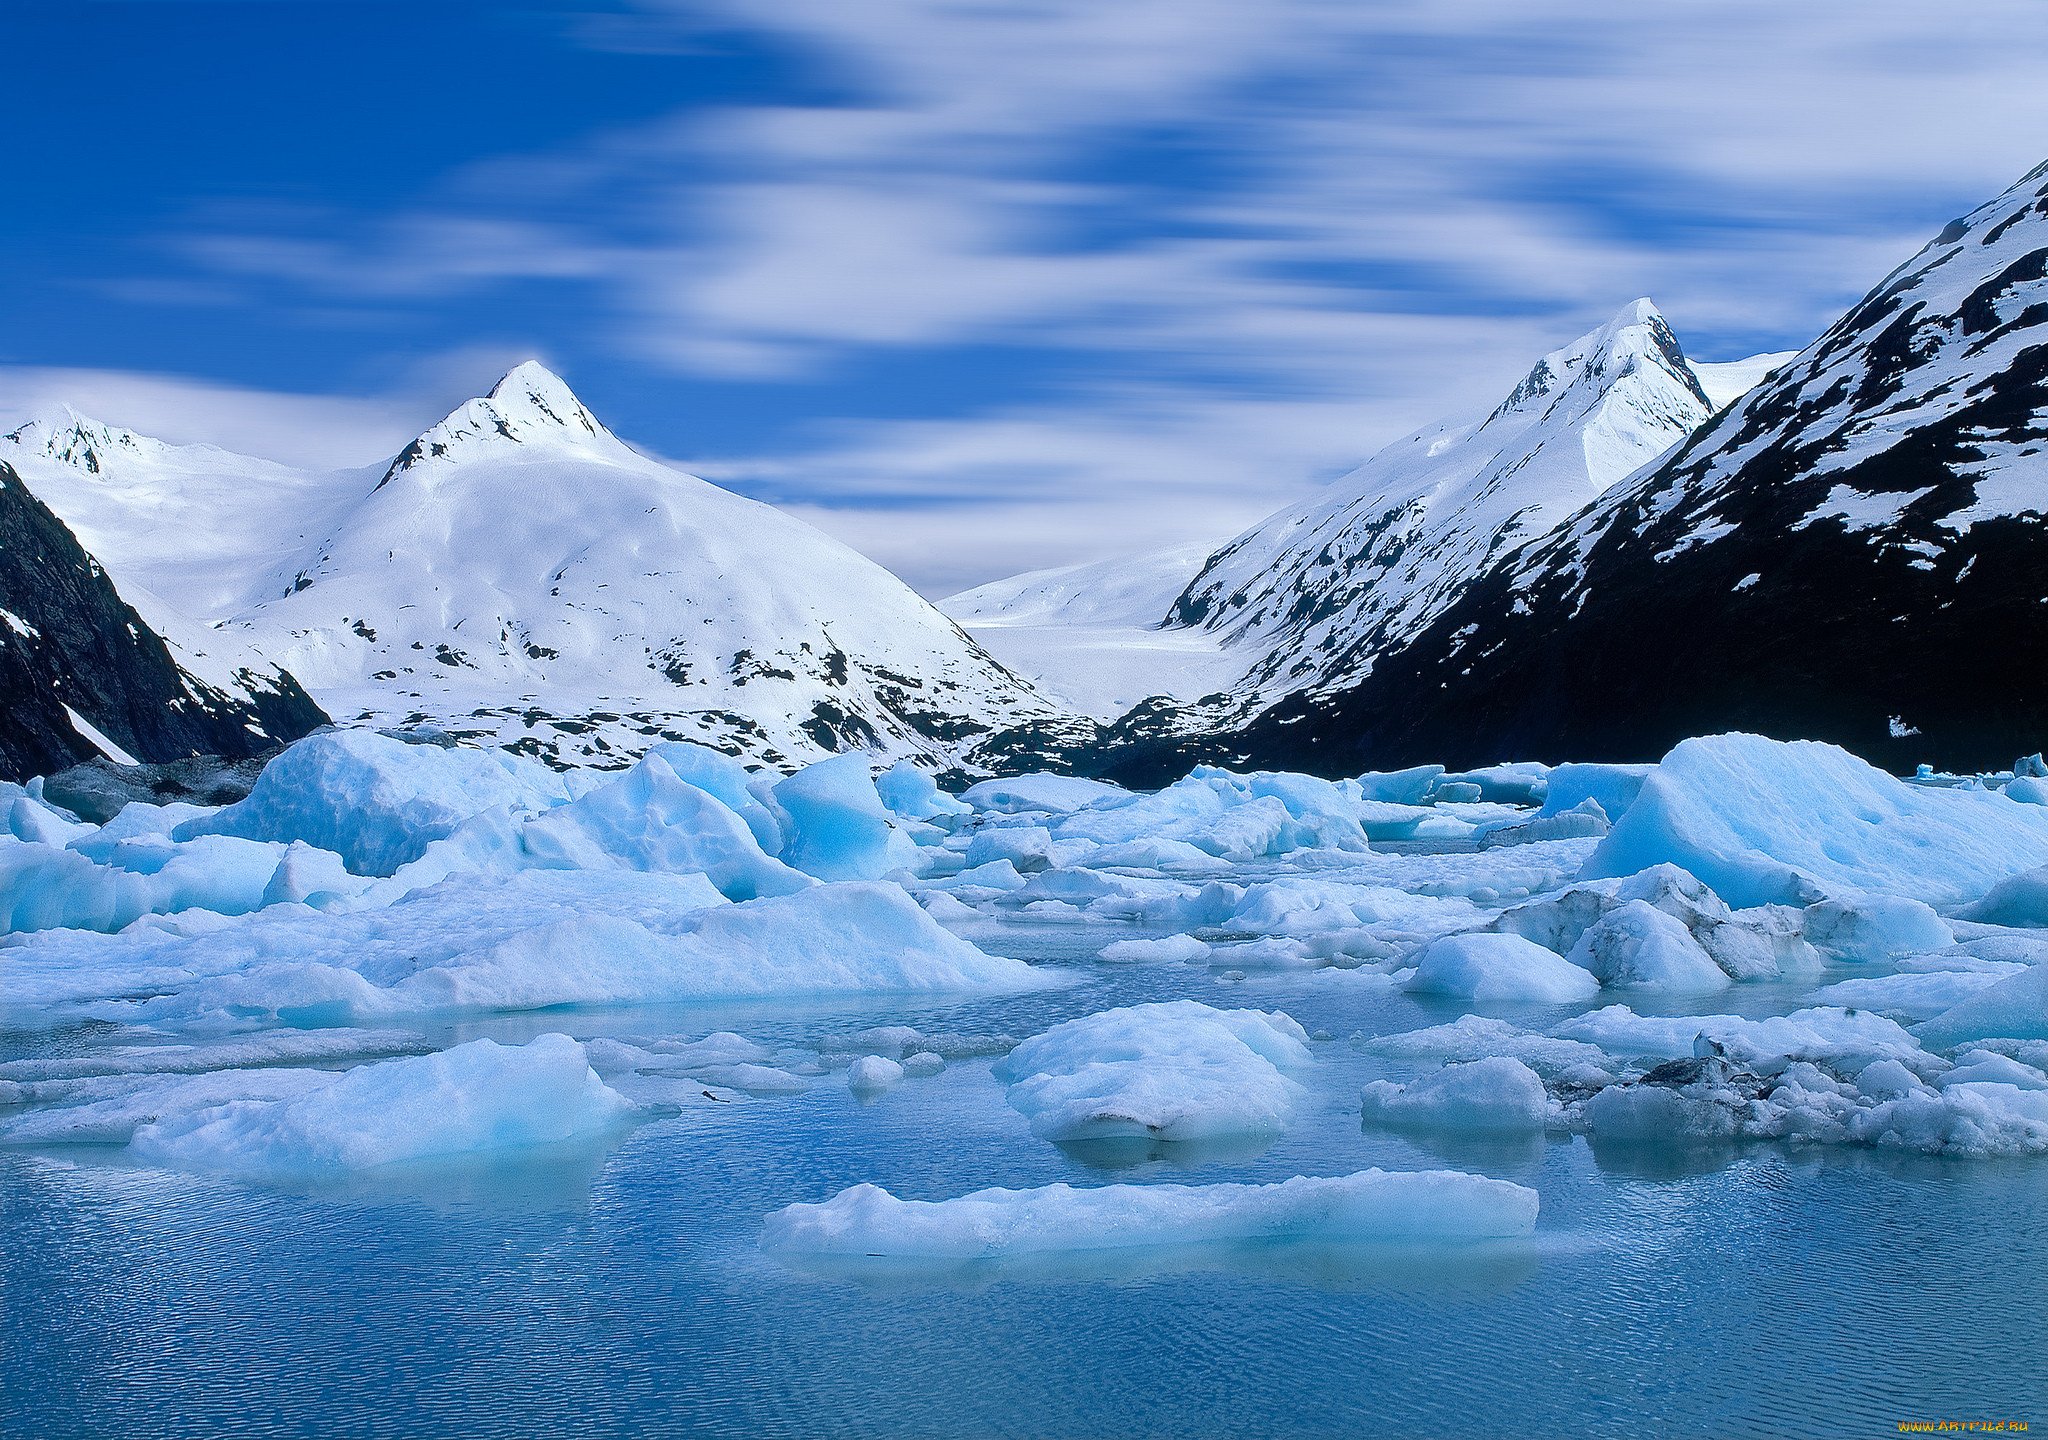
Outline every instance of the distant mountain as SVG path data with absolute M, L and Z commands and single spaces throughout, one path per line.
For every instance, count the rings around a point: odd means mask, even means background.
M 70 440 L 34 435 L 30 484 L 98 545 L 115 574 L 218 626 L 210 632 L 279 659 L 342 719 L 430 724 L 553 759 L 620 763 L 661 738 L 698 739 L 772 763 L 855 747 L 961 765 L 997 737 L 1062 733 L 1075 723 L 884 569 L 793 518 L 638 454 L 610 433 L 556 375 L 529 363 L 419 436 L 385 466 L 327 472 L 295 470 L 205 447 L 172 447 L 85 422 Z
M 1925 761 L 1960 769 L 2005 763 L 2048 738 L 2048 165 L 1952 224 L 1807 348 L 1661 462 L 1602 496 L 1547 540 L 1499 558 L 1421 630 L 1363 667 L 1337 654 L 1330 684 L 1299 692 L 1214 741 L 1220 754 L 1334 772 L 1436 759 L 1460 765 L 1521 757 L 1652 759 L 1682 736 L 1737 728 L 1833 741 L 1894 769 Z
M 1243 665 L 1214 636 L 1195 631 L 1166 629 L 1164 620 L 1169 608 L 1209 556 L 1210 545 L 1190 545 L 1144 554 L 1038 571 L 991 582 L 940 601 L 940 608 L 964 625 L 977 641 L 1013 670 L 1032 679 L 1044 692 L 1097 719 L 1114 719 L 1145 698 L 1163 694 L 1188 703 L 1231 687 Z
M 1605 325 L 1542 357 L 1503 402 L 1484 412 L 1439 422 L 1393 444 L 1318 495 L 1274 515 L 1215 554 L 1171 607 L 1170 622 L 1213 632 L 1245 660 L 1245 677 L 1235 686 L 1234 710 L 1246 715 L 1297 689 L 1320 691 L 1356 684 L 1386 651 L 1417 635 L 1497 557 L 1540 536 L 1690 434 L 1718 407 L 1704 380 L 1726 397 L 1779 356 L 1727 366 L 1695 367 L 1654 304 L 1638 299 Z
M 938 601 L 940 609 L 965 625 L 1051 626 L 1064 624 L 1137 627 L 1158 625 L 1194 575 L 1202 568 L 1213 548 L 1207 544 L 1189 544 L 1164 550 L 1024 573 L 978 586 Z
M 0 778 L 17 779 L 50 773 L 100 755 L 158 763 L 201 753 L 239 759 L 299 737 L 327 719 L 290 676 L 271 669 L 231 671 L 224 685 L 193 672 L 122 596 L 104 571 L 56 516 L 32 494 L 13 467 L 0 461 L 0 696 Z

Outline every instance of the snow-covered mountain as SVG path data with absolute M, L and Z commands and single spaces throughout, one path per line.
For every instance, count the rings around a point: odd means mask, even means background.
M 303 538 L 318 492 L 303 474 L 206 446 L 172 446 L 62 410 L 35 418 L 0 436 L 0 462 L 12 464 L 40 500 L 57 513 L 82 546 L 109 571 L 120 597 L 167 646 L 181 669 L 234 705 L 263 708 L 299 691 L 298 683 L 246 636 L 215 628 L 205 617 L 231 611 L 244 597 L 242 576 L 259 572 L 281 542 L 287 549 Z M 239 507 L 244 523 L 221 523 Z M 270 504 L 256 512 L 258 497 Z
M 1216 637 L 1198 630 L 1164 628 L 1163 617 L 1214 548 L 1198 543 L 1140 555 L 1030 572 L 979 586 L 939 601 L 940 608 L 960 622 L 978 642 L 1016 672 L 1031 678 L 1041 690 L 1098 719 L 1114 719 L 1148 697 L 1162 694 L 1187 703 L 1228 688 L 1243 665 Z
M 1324 492 L 1266 519 L 1215 554 L 1171 607 L 1170 623 L 1215 633 L 1241 658 L 1245 677 L 1234 687 L 1237 712 L 1247 714 L 1296 689 L 1320 690 L 1358 683 L 1381 653 L 1416 635 L 1498 556 L 1541 536 L 1625 477 L 1682 440 L 1782 355 L 1717 366 L 1692 365 L 1662 315 L 1646 298 L 1625 307 L 1608 323 L 1540 359 L 1504 401 L 1489 410 L 1436 423 L 1389 446 Z
M 419 436 L 385 467 L 302 472 L 204 447 L 172 447 L 89 424 L 16 438 L 31 486 L 93 542 L 113 572 L 284 664 L 340 719 L 433 724 L 544 756 L 621 762 L 660 738 L 696 738 L 773 763 L 857 746 L 955 765 L 1006 731 L 1060 732 L 1072 719 L 1004 668 L 889 572 L 795 519 L 639 454 L 612 435 L 554 374 L 529 363 Z
M 61 521 L 31 493 L 13 467 L 0 460 L 0 696 L 0 779 L 45 774 L 103 754 L 118 760 L 167 761 L 202 753 L 241 758 L 304 735 L 327 718 L 289 676 L 267 668 L 230 672 L 225 683 L 214 683 L 224 651 L 217 647 L 209 665 L 196 669 L 148 625 Z
M 1653 759 L 1681 736 L 1736 728 L 1834 741 L 1886 765 L 1994 766 L 2048 741 L 2048 262 L 2048 165 L 1952 224 L 1814 342 L 1670 456 L 1599 499 L 1548 540 L 1496 563 L 1407 645 L 1347 674 L 1345 688 L 1292 696 L 1219 745 L 1236 756 L 1345 772 L 1427 758 L 1463 764 L 1526 757 Z

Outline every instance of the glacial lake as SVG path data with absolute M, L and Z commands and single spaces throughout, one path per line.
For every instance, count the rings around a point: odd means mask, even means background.
M 368 1176 L 340 1189 L 281 1189 L 135 1167 L 113 1149 L 0 1150 L 0 1433 L 24 1436 L 1106 1436 L 1110 1435 L 1829 1436 L 1896 1434 L 1899 1420 L 2048 1420 L 2048 1164 L 1766 1144 L 1621 1148 L 1576 1137 L 1480 1142 L 1363 1127 L 1359 1086 L 1429 1068 L 1375 1058 L 1359 1039 L 1441 1023 L 1475 1007 L 1412 998 L 1357 972 L 1291 972 L 1232 981 L 1188 965 L 1102 966 L 1085 958 L 1130 927 L 1009 924 L 964 931 L 985 947 L 1068 969 L 1070 985 L 997 999 L 538 1014 L 440 1032 L 437 1041 L 544 1034 L 693 1037 L 724 1028 L 771 1043 L 810 1046 L 878 1024 L 1018 1038 L 1087 1011 L 1170 997 L 1286 1011 L 1317 1036 L 1309 1095 L 1281 1139 L 1248 1153 L 1074 1155 L 1032 1135 L 982 1056 L 862 1102 L 831 1072 L 804 1094 L 693 1105 L 602 1148 L 477 1167 Z M 1543 1209 L 1532 1241 L 1456 1247 L 1180 1251 L 1004 1269 L 849 1275 L 795 1272 L 757 1250 L 764 1216 L 867 1180 L 914 1199 L 1053 1182 L 1272 1180 L 1373 1167 L 1469 1170 L 1535 1187 Z M 1693 1008 L 1760 1015 L 1796 1008 L 1813 984 L 1737 986 Z M 90 1052 L 91 1033 L 0 1033 L 0 1060 Z M 1478 1007 L 1528 1026 L 1548 1025 L 1579 1008 Z

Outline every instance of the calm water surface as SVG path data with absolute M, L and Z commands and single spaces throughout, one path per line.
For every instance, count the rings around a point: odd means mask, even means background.
M 0 1153 L 0 1431 L 23 1436 L 789 1435 L 793 1436 L 1422 1435 L 1884 1435 L 1904 1419 L 2027 1419 L 2048 1427 L 2048 1163 L 1964 1162 L 1762 1145 L 1681 1152 L 1592 1148 L 1582 1139 L 1455 1144 L 1361 1128 L 1356 1091 L 1366 1079 L 1407 1074 L 1352 1042 L 1456 1017 L 1359 976 L 1327 973 L 1220 982 L 1200 968 L 1086 966 L 1067 988 L 991 1002 L 543 1016 L 447 1034 L 697 1035 L 723 1027 L 772 1042 L 806 1043 L 890 1021 L 946 1032 L 1028 1034 L 1077 1013 L 1173 996 L 1286 1010 L 1326 1039 L 1294 1126 L 1263 1152 L 1156 1159 L 1071 1155 L 1032 1136 L 980 1059 L 861 1104 L 834 1074 L 803 1095 L 711 1105 L 641 1127 L 605 1151 L 297 1192 L 130 1167 L 90 1150 Z M 791 1273 L 754 1249 L 762 1216 L 866 1180 L 919 1199 L 1046 1182 L 1266 1180 L 1368 1167 L 1468 1169 L 1537 1187 L 1544 1207 L 1534 1242 L 1475 1251 L 1211 1252 L 1033 1270 L 856 1278 Z M 1010 928 L 976 935 L 993 948 L 1057 963 L 1133 931 Z M 1786 1010 L 1804 993 L 1747 987 L 1716 1009 Z M 78 1036 L 0 1036 L 0 1056 L 59 1053 Z M 1494 1011 L 1544 1025 L 1564 1011 Z

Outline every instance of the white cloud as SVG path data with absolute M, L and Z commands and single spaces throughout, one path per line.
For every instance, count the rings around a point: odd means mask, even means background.
M 795 450 L 772 439 L 714 469 L 791 502 L 933 590 L 998 573 L 1231 529 L 1416 423 L 1477 397 L 1639 293 L 1657 298 L 1682 336 L 1744 336 L 1760 348 L 1805 340 L 1947 218 L 2028 169 L 2048 128 L 2048 88 L 2038 81 L 2048 10 L 2035 0 L 1661 0 L 1538 6 L 1523 0 L 1266 0 L 862 0 L 645 0 L 639 18 L 610 16 L 592 42 L 662 53 L 716 28 L 762 31 L 793 45 L 853 100 L 837 105 L 735 104 L 668 117 L 541 155 L 485 157 L 412 213 L 386 217 L 228 215 L 187 242 L 209 285 L 226 277 L 356 304 L 513 284 L 575 282 L 598 298 L 591 317 L 627 353 L 678 374 L 768 379 L 857 364 L 873 350 L 1001 343 L 1085 352 L 1112 381 L 1019 407 L 997 388 L 971 413 L 879 422 L 843 415 L 836 442 Z

